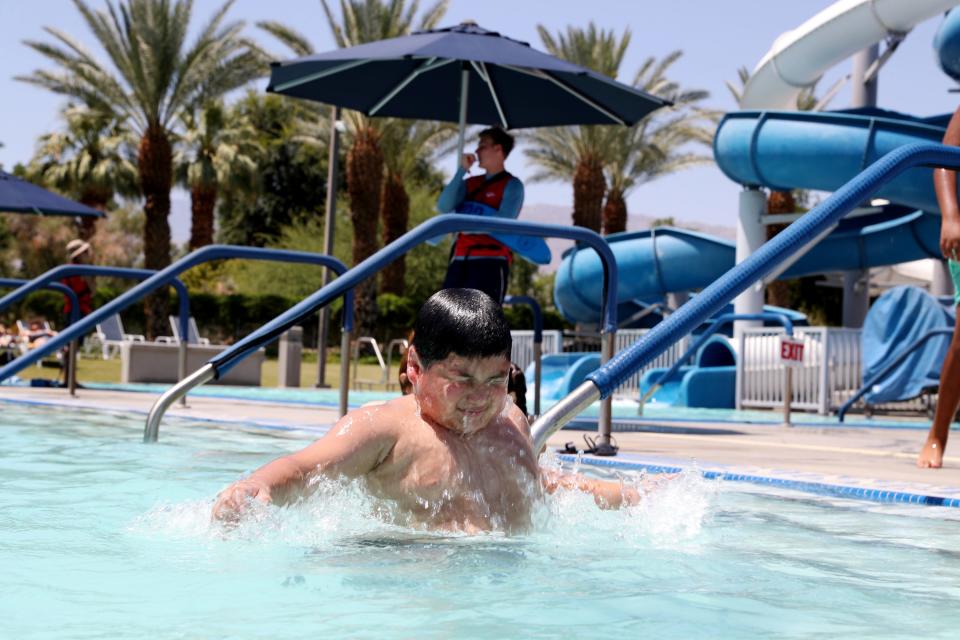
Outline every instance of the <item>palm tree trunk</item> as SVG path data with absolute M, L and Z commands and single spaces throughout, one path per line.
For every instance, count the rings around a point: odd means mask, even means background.
M 588 155 L 580 159 L 573 178 L 574 198 L 573 225 L 585 227 L 600 233 L 603 199 L 606 187 L 602 164 L 598 158 L 592 155 Z
M 606 202 L 603 209 L 603 233 L 606 235 L 625 231 L 627 222 L 627 207 L 623 196 L 623 192 L 618 189 L 612 188 L 607 192 Z
M 403 235 L 408 230 L 410 201 L 402 178 L 389 170 L 384 178 L 380 202 L 380 215 L 382 223 L 382 241 L 385 246 Z M 381 292 L 403 295 L 405 288 L 405 258 L 401 256 L 385 268 L 382 273 Z
M 796 209 L 796 204 L 792 193 L 788 191 L 772 191 L 769 196 L 767 202 L 767 214 L 775 214 L 794 213 Z M 770 305 L 789 308 L 792 302 L 790 294 L 790 287 L 788 283 L 777 279 L 766 286 L 766 302 Z M 773 224 L 766 227 L 768 241 L 787 227 L 787 224 Z
M 81 204 L 88 206 L 102 212 L 106 211 L 107 205 L 113 195 L 111 191 L 102 187 L 90 186 L 83 191 L 79 200 Z M 98 219 L 93 217 L 83 217 L 80 222 L 79 235 L 81 239 L 88 241 L 93 237 L 96 231 L 96 223 Z
M 191 234 L 189 248 L 193 250 L 213 243 L 214 215 L 218 192 L 216 184 L 200 184 L 191 188 L 191 209 L 192 213 Z
M 379 134 L 373 127 L 367 127 L 358 131 L 347 157 L 347 185 L 350 202 L 350 212 L 354 235 L 352 251 L 353 265 L 357 265 L 377 250 L 377 226 L 379 214 L 381 185 L 383 177 L 383 158 L 379 143 Z M 355 321 L 359 335 L 371 335 L 376 321 L 376 277 L 371 277 L 355 288 Z
M 170 211 L 170 192 L 172 185 L 172 148 L 166 133 L 158 123 L 150 124 L 140 143 L 138 158 L 138 168 L 141 190 L 145 200 L 144 251 L 146 268 L 153 270 L 163 269 L 170 264 L 170 230 L 168 218 Z M 168 312 L 168 298 L 166 289 L 145 299 L 146 332 L 149 339 L 165 332 Z

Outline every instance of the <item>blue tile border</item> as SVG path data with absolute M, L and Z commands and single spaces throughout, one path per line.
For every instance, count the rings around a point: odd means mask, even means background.
M 702 474 L 705 479 L 748 483 L 775 487 L 820 495 L 857 499 L 885 503 L 913 504 L 953 508 L 960 508 L 960 498 L 922 494 L 906 491 L 901 491 L 844 485 L 725 471 L 703 470 Z M 636 470 L 644 470 L 651 473 L 678 473 L 685 470 L 684 467 L 597 457 L 584 455 L 580 457 L 581 464 L 603 467 Z M 566 462 L 574 462 L 577 457 L 569 454 L 557 454 L 558 458 Z

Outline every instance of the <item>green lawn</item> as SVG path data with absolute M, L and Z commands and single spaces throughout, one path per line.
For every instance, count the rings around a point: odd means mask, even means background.
M 109 360 L 104 360 L 98 357 L 81 357 L 78 361 L 78 379 L 79 383 L 92 382 L 119 383 L 121 366 L 119 356 Z M 300 388 L 313 388 L 317 380 L 317 359 L 315 351 L 306 353 L 301 364 Z M 59 368 L 32 366 L 17 374 L 23 379 L 42 378 L 55 379 L 59 374 Z M 278 377 L 278 361 L 274 359 L 266 359 L 263 364 L 261 380 L 262 386 L 269 387 L 276 386 Z M 338 388 L 340 379 L 340 362 L 336 353 L 328 357 L 326 372 L 326 384 L 332 388 Z M 382 375 L 379 366 L 361 361 L 357 380 L 380 380 Z M 385 385 L 377 383 L 372 385 L 362 384 L 361 389 L 386 390 Z M 389 377 L 389 381 L 394 382 L 397 378 L 394 370 Z M 392 390 L 396 390 L 395 384 Z

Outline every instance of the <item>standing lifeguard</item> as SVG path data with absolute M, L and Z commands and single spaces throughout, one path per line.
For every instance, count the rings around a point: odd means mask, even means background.
M 524 190 L 522 182 L 505 170 L 504 164 L 514 145 L 514 137 L 499 128 L 488 128 L 480 133 L 476 154 L 464 153 L 461 159 L 461 165 L 438 199 L 437 208 L 440 213 L 453 212 L 516 219 L 523 204 Z M 469 288 L 481 290 L 502 304 L 506 292 L 510 266 L 513 259 L 511 248 L 490 234 L 459 233 L 456 237 L 446 275 L 442 288 Z M 486 171 L 485 175 L 463 178 L 475 161 Z

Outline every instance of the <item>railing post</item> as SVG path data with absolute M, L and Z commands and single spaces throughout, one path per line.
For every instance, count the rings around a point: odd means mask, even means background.
M 792 366 L 785 364 L 784 367 L 783 390 L 784 397 L 783 400 L 783 416 L 784 422 L 782 426 L 791 427 L 791 409 L 793 390 L 792 378 L 793 370 Z
M 616 454 L 617 450 L 612 443 L 612 394 L 602 400 L 599 408 L 598 433 L 599 438 L 594 454 L 600 456 L 612 456 Z M 615 331 L 604 332 L 601 338 L 601 366 L 605 365 L 614 356 L 615 336 Z
M 343 330 L 341 337 L 341 345 L 340 349 L 341 353 L 339 400 L 339 409 L 340 417 L 345 416 L 348 410 L 349 379 L 350 371 L 349 363 L 350 361 L 350 331 Z
M 67 370 L 66 374 L 67 384 L 70 396 L 75 397 L 77 384 L 77 361 L 78 341 L 74 340 L 69 343 L 67 359 Z
M 542 342 L 534 342 L 533 346 L 535 369 L 534 413 L 534 416 L 539 416 L 541 412 L 541 390 L 542 368 Z
M 178 381 L 183 381 L 187 375 L 188 342 L 187 335 L 183 335 L 178 346 Z M 179 398 L 180 406 L 187 406 L 186 399 L 186 393 Z

